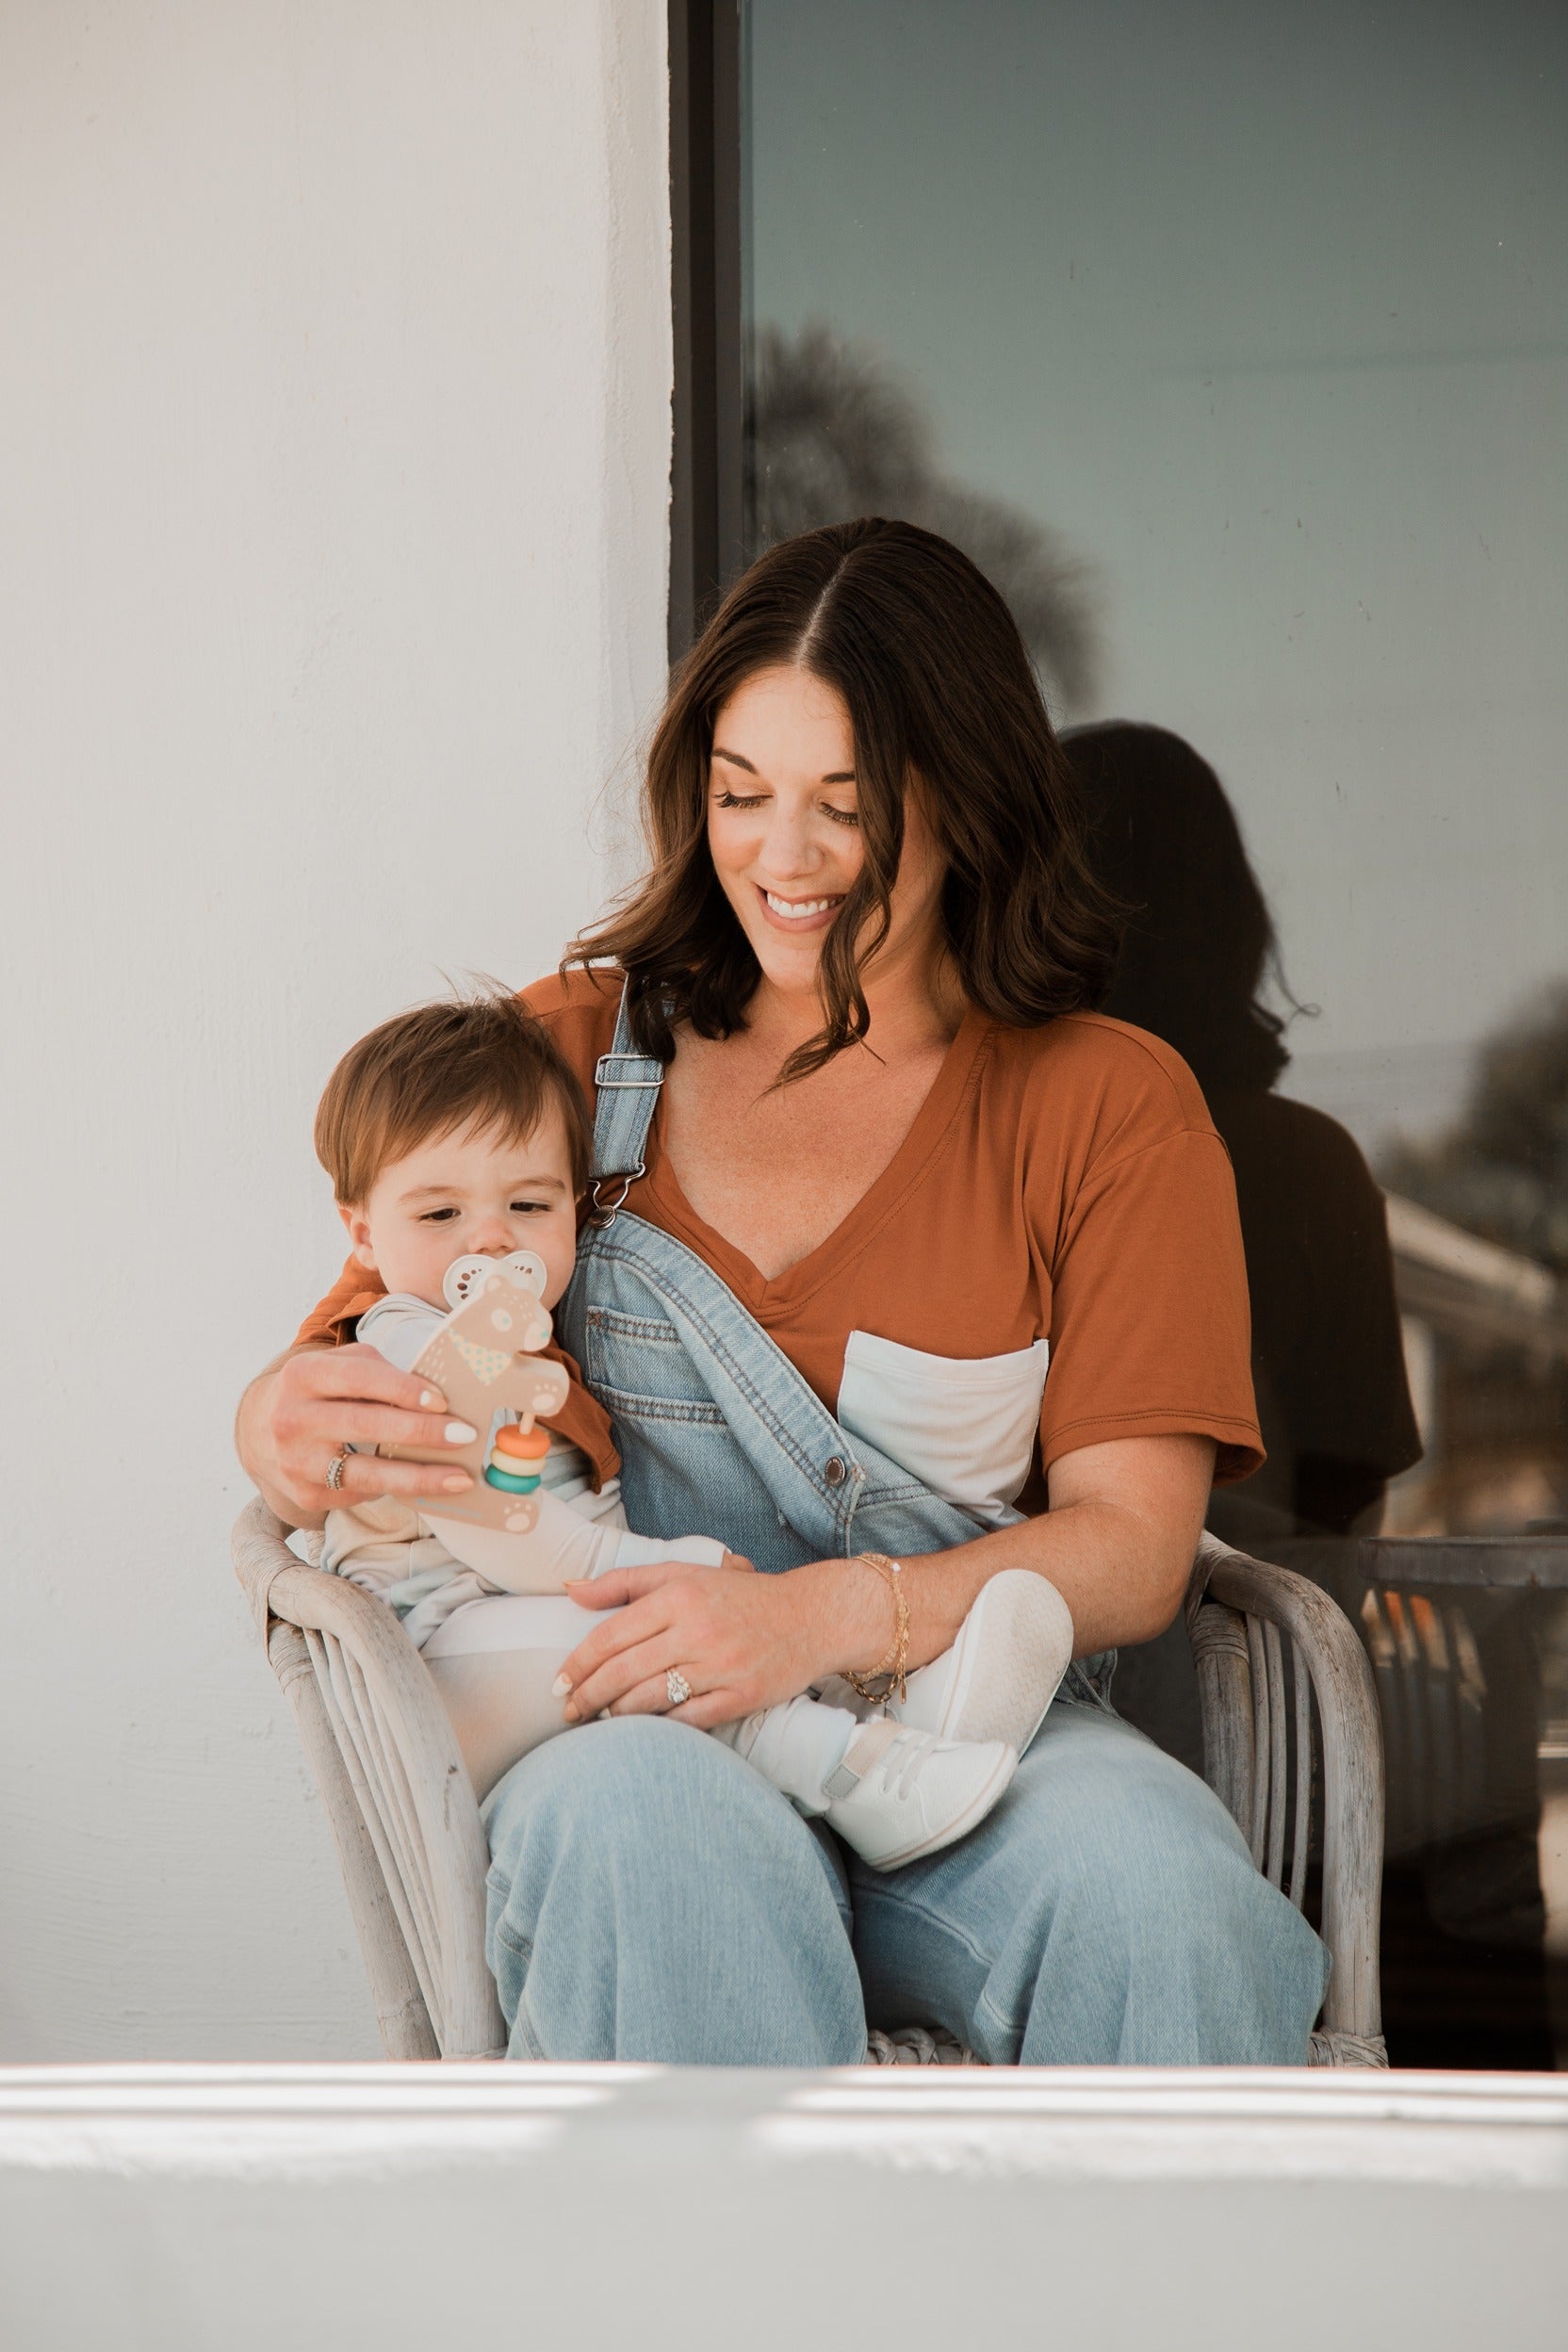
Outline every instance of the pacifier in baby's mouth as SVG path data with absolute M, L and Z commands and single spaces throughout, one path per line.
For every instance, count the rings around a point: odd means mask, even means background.
M 455 1260 L 448 1268 L 443 1279 L 443 1292 L 449 1306 L 454 1310 L 465 1303 L 483 1277 L 502 1267 L 540 1296 L 547 1277 L 547 1269 L 542 1259 L 534 1252 L 523 1249 L 498 1260 L 480 1255 L 466 1255 Z

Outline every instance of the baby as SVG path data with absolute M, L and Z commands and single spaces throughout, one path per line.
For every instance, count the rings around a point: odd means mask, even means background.
M 358 1317 L 357 1338 L 411 1370 L 480 1265 L 507 1260 L 552 1308 L 572 1276 L 591 1156 L 591 1130 L 578 1081 L 547 1030 L 515 998 L 498 995 L 425 1005 L 384 1023 L 351 1049 L 333 1073 L 317 1114 L 316 1139 L 356 1257 L 386 1288 Z M 320 1564 L 375 1594 L 397 1612 L 433 1676 L 481 1797 L 526 1753 L 564 1729 L 560 1666 L 603 1616 L 565 1596 L 565 1583 L 659 1560 L 719 1566 L 733 1558 L 713 1537 L 643 1538 L 628 1528 L 615 1478 L 595 1474 L 614 1462 L 607 1418 L 568 1361 L 548 1349 L 569 1377 L 565 1402 L 526 1466 L 539 1477 L 535 1526 L 523 1535 L 473 1525 L 442 1511 L 440 1496 L 380 1499 L 332 1511 L 325 1525 Z M 1004 1792 L 1048 1707 L 1071 1655 L 1071 1619 L 1055 1589 L 1029 1572 L 1006 1571 L 987 1583 L 948 1654 L 908 1675 L 905 1695 L 870 1706 L 841 1681 L 790 1701 L 714 1731 L 808 1818 L 817 1816 L 872 1866 L 890 1870 L 956 1840 L 982 1820 Z

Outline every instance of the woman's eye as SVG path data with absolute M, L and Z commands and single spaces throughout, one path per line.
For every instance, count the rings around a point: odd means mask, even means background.
M 843 809 L 829 806 L 825 806 L 825 813 L 835 822 L 841 825 L 852 827 L 858 827 L 858 812 L 854 809 Z

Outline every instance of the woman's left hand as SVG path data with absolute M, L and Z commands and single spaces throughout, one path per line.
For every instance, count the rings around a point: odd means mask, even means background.
M 822 1661 L 824 1630 L 818 1581 L 809 1568 L 763 1576 L 736 1555 L 719 1568 L 670 1561 L 613 1573 L 565 1589 L 583 1607 L 616 1611 L 595 1628 L 564 1663 L 561 1676 L 571 1688 L 564 1712 L 568 1723 L 592 1720 L 599 1714 L 661 1713 L 705 1730 L 795 1696 L 828 1670 Z M 694 1695 L 672 1708 L 666 1676 L 677 1669 Z

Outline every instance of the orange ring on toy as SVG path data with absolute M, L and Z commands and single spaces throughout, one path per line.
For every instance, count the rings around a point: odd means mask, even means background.
M 497 1431 L 494 1443 L 494 1451 L 498 1454 L 531 1462 L 540 1461 L 548 1453 L 550 1446 L 549 1434 L 538 1426 L 527 1431 L 514 1425 L 505 1425 Z

